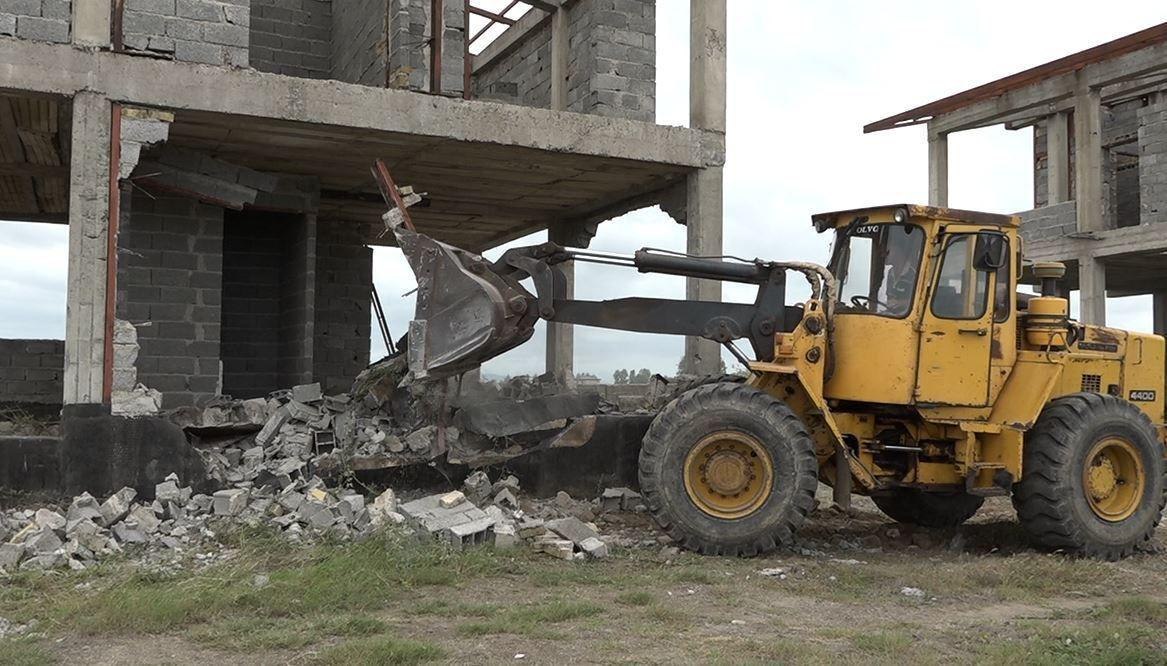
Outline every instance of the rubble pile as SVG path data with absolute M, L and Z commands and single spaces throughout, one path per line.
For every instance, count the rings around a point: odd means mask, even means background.
M 629 489 L 610 489 L 595 501 L 577 501 L 562 493 L 552 501 L 520 500 L 519 479 L 507 475 L 492 483 L 485 473 L 477 470 L 466 479 L 461 490 L 423 496 L 401 503 L 391 488 L 371 498 L 353 490 L 328 488 L 320 478 L 282 475 L 260 483 L 245 481 L 210 494 L 196 493 L 173 474 L 155 487 L 153 500 L 141 499 L 133 488 L 124 488 L 101 501 L 86 492 L 72 499 L 67 508 L 14 509 L 0 514 L 0 572 L 64 569 L 82 570 L 110 557 L 122 556 L 153 563 L 177 562 L 190 556 L 205 564 L 216 561 L 222 549 L 215 532 L 232 525 L 263 526 L 279 531 L 291 543 L 310 544 L 325 536 L 342 540 L 361 540 L 386 529 L 395 529 L 460 549 L 485 543 L 505 550 L 522 546 L 566 560 L 607 557 L 612 546 L 658 545 L 657 539 L 628 539 L 618 534 L 602 535 L 594 520 L 597 513 L 609 517 L 609 512 L 644 512 L 639 495 Z
M 361 539 L 388 525 L 399 525 L 405 519 L 394 511 L 397 505 L 391 489 L 368 503 L 362 494 L 349 490 L 329 490 L 319 478 L 290 480 L 283 487 L 276 483 L 252 486 L 249 482 L 209 494 L 199 494 L 179 484 L 178 476 L 172 474 L 155 487 L 154 500 L 140 500 L 134 488 L 124 488 L 100 502 L 87 492 L 74 498 L 63 513 L 51 508 L 12 510 L 0 514 L 0 571 L 68 569 L 80 570 L 115 555 L 169 553 L 176 557 L 210 547 L 212 559 L 216 537 L 214 521 L 254 526 L 263 525 L 276 527 L 292 542 L 308 542 L 322 535 L 343 539 Z
M 401 505 L 399 510 L 406 522 L 418 535 L 446 542 L 456 548 L 482 543 L 491 543 L 497 548 L 514 548 L 522 541 L 534 550 L 566 560 L 608 557 L 610 544 L 602 538 L 596 525 L 560 511 L 553 511 L 554 518 L 540 517 L 548 513 L 546 508 L 529 513 L 520 507 L 518 478 L 507 476 L 492 484 L 484 472 L 476 471 L 465 480 L 462 490 L 439 495 L 426 496 Z M 538 504 L 527 503 L 534 508 Z

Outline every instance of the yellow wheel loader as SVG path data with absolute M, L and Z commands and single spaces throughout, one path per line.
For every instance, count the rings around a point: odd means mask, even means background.
M 895 521 L 934 527 L 958 525 L 973 516 L 988 496 L 1011 495 L 1021 523 L 1037 545 L 1108 560 L 1127 556 L 1149 541 L 1163 511 L 1165 494 L 1164 401 L 1165 339 L 1071 321 L 1067 301 L 1059 292 L 1060 264 L 1034 264 L 1024 274 L 1041 284 L 1040 297 L 1017 292 L 1024 264 L 1016 217 L 912 205 L 893 205 L 813 216 L 818 232 L 835 234 L 830 265 L 691 256 L 646 248 L 628 256 L 569 249 L 550 243 L 509 250 L 495 263 L 393 223 L 401 247 L 418 277 L 417 313 L 408 333 L 409 370 L 416 381 L 454 376 L 529 339 L 537 319 L 634 331 L 699 336 L 724 344 L 750 371 L 744 381 L 719 381 L 688 390 L 659 413 L 644 439 L 638 467 L 642 493 L 659 524 L 683 546 L 702 553 L 752 555 L 789 543 L 812 509 L 818 481 L 832 485 L 837 503 L 847 505 L 852 492 L 868 496 Z M 751 304 L 632 298 L 593 302 L 566 299 L 560 263 L 585 260 L 653 272 L 757 285 L 757 299 Z M 791 276 L 809 281 L 812 295 L 800 304 L 786 305 L 786 280 Z M 519 283 L 529 278 L 534 294 Z

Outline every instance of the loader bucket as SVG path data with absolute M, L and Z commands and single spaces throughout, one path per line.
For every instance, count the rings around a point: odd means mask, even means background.
M 408 359 L 411 376 L 418 379 L 447 377 L 468 371 L 530 339 L 538 315 L 534 297 L 515 280 L 499 275 L 491 270 L 491 264 L 479 255 L 442 243 L 399 224 L 392 227 L 399 245 L 416 277 L 418 286 L 414 320 L 410 322 L 408 337 Z

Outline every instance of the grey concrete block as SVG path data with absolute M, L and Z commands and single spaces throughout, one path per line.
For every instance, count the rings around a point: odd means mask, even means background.
M 72 17 L 72 6 L 70 0 L 42 0 L 41 17 L 66 21 L 71 21 Z M 83 2 L 86 0 L 78 0 Z
M 70 38 L 70 24 L 66 21 L 23 16 L 18 16 L 17 21 L 17 36 L 24 39 L 64 43 L 68 42 Z
M 124 32 L 149 35 L 159 35 L 163 33 L 165 29 L 165 19 L 162 15 L 135 11 L 126 11 L 123 18 L 124 24 Z
M 0 35 L 4 35 L 11 36 L 16 34 L 16 16 L 9 14 L 0 14 Z
M 225 54 L 222 46 L 214 44 L 184 40 L 176 40 L 175 49 L 175 58 L 181 61 L 208 64 L 223 64 L 225 60 Z
M 41 16 L 41 0 L 0 0 L 0 12 L 28 16 Z
M 196 19 L 201 21 L 218 22 L 225 20 L 225 13 L 221 4 L 213 0 L 176 0 L 176 13 L 179 17 Z

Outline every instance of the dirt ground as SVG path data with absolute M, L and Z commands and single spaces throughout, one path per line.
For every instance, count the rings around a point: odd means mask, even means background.
M 174 574 L 151 574 L 115 564 L 90 572 L 0 580 L 0 614 L 13 623 L 35 622 L 19 636 L 0 639 L 0 663 L 172 664 L 411 663 L 832 663 L 855 660 L 871 663 L 1167 664 L 1167 529 L 1160 528 L 1156 552 L 1109 564 L 1031 550 L 1006 499 L 993 499 L 965 527 L 947 530 L 924 530 L 893 524 L 864 500 L 849 514 L 829 508 L 818 509 L 792 549 L 758 559 L 711 558 L 669 551 L 641 514 L 622 514 L 600 524 L 604 531 L 638 535 L 640 546 L 616 549 L 608 561 L 564 562 L 534 553 L 477 548 L 464 554 L 397 540 L 292 551 L 263 535 L 237 534 L 231 562 Z

